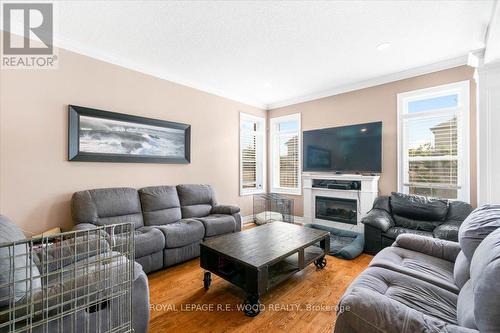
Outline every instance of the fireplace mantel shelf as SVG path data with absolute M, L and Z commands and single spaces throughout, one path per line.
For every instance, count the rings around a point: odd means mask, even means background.
M 325 179 L 338 180 L 379 180 L 380 176 L 376 175 L 351 174 L 321 173 L 303 173 L 303 178 Z

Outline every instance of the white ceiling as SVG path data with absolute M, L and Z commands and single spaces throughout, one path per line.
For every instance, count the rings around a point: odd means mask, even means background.
M 62 47 L 239 101 L 265 108 L 271 108 L 313 98 L 367 80 L 450 59 L 444 66 L 459 61 L 470 51 L 484 47 L 486 29 L 492 15 L 494 1 L 469 1 L 276 1 L 218 1 L 182 2 L 160 1 L 70 1 L 58 3 L 58 39 Z M 390 41 L 391 47 L 382 51 L 377 51 L 377 45 Z

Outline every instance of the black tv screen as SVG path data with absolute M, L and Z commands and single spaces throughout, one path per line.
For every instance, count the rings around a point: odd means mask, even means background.
M 366 173 L 381 173 L 382 151 L 382 122 L 370 123 L 306 131 L 303 134 L 303 171 L 326 171 L 343 172 Z

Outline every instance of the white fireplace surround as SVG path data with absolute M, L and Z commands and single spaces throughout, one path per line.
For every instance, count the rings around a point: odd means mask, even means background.
M 341 229 L 359 232 L 364 232 L 364 226 L 361 222 L 361 218 L 372 208 L 374 200 L 378 197 L 378 186 L 379 176 L 370 176 L 351 174 L 312 173 L 303 173 L 303 180 L 304 219 L 304 223 L 315 223 L 330 226 Z M 316 196 L 357 200 L 357 225 L 320 219 L 315 218 L 315 208 Z M 361 182 L 361 190 L 347 190 L 320 188 L 312 186 L 314 179 L 328 180 L 357 181 Z

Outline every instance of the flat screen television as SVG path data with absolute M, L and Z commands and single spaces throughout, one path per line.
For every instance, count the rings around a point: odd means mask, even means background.
M 382 165 L 382 122 L 369 123 L 305 131 L 303 133 L 303 171 L 329 171 L 347 173 L 381 173 Z

